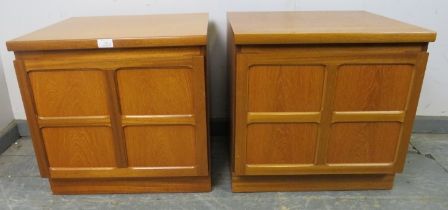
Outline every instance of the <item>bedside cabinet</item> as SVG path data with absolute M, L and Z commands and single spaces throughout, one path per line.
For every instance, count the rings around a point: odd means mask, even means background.
M 329 12 L 275 12 L 229 13 L 229 55 L 232 68 L 232 114 L 233 120 L 232 149 L 232 190 L 236 192 L 326 190 L 392 189 L 395 173 L 402 173 L 428 57 L 427 44 L 435 40 L 436 34 L 431 31 L 365 12 Z
M 48 178 L 54 194 L 113 193 L 164 192 L 202 192 L 211 190 L 207 129 L 205 79 L 205 49 L 207 42 L 208 14 L 203 14 L 179 15 L 120 16 L 110 17 L 86 17 L 72 18 L 8 42 L 7 46 L 10 51 L 14 51 L 16 60 L 14 62 L 41 175 Z

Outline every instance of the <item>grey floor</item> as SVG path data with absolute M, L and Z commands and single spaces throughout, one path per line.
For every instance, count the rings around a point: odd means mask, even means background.
M 396 210 L 419 209 L 448 209 L 448 135 L 437 135 L 419 134 L 413 136 L 406 163 L 405 172 L 396 177 L 394 189 L 389 191 L 350 191 L 328 192 L 266 193 L 231 193 L 228 166 L 228 146 L 225 138 L 214 138 L 212 142 L 213 152 L 213 191 L 209 193 L 142 194 L 122 195 L 98 195 L 56 196 L 51 193 L 47 180 L 39 177 L 30 138 L 21 139 L 0 156 L 0 209 L 189 209 L 279 209 L 283 210 L 292 209 L 392 209 Z

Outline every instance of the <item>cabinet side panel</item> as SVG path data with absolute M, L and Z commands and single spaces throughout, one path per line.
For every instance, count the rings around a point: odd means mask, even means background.
M 29 76 L 26 71 L 22 60 L 15 60 L 14 63 L 16 73 L 25 110 L 28 124 L 30 128 L 30 132 L 32 137 L 33 146 L 39 168 L 40 173 L 41 177 L 49 177 L 49 165 L 46 152 L 45 147 L 40 129 L 39 129 L 37 117 L 34 100 L 30 83 Z
M 193 64 L 193 75 L 192 84 L 194 92 L 194 102 L 195 124 L 195 145 L 196 153 L 197 175 L 201 176 L 205 176 L 210 174 L 209 159 L 209 141 L 207 133 L 208 129 L 206 94 L 207 96 L 206 87 L 206 75 L 205 60 L 204 56 L 193 56 L 192 60 Z
M 427 48 L 427 43 L 424 48 L 424 52 L 419 54 L 415 67 L 415 72 L 413 78 L 412 86 L 410 90 L 410 94 L 407 107 L 406 108 L 406 113 L 405 117 L 398 149 L 396 157 L 396 172 L 402 172 L 404 168 L 405 161 L 412 132 L 413 124 L 415 119 L 418 103 L 426 69 L 429 54 L 426 52 Z
M 230 169 L 232 173 L 234 171 L 235 161 L 235 132 L 235 101 L 236 101 L 235 97 L 236 65 L 236 56 L 238 48 L 235 44 L 234 39 L 234 35 L 233 30 L 229 22 L 226 28 L 228 28 L 227 33 L 228 31 L 227 38 L 227 48 L 228 56 L 227 54 L 228 64 L 228 68 L 230 71 L 229 83 L 230 91 L 230 134 L 229 155 L 230 153 Z

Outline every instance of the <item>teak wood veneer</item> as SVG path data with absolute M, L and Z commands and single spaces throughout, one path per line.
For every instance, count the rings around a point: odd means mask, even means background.
M 436 34 L 431 31 L 366 12 L 350 11 L 326 12 L 277 12 L 229 13 L 229 54 L 232 78 L 232 146 L 231 151 L 232 191 L 237 192 L 318 190 L 392 189 L 395 174 L 402 172 L 428 57 L 427 48 L 429 42 L 435 41 Z
M 175 15 L 122 16 L 110 17 L 86 17 L 72 18 L 8 42 L 8 49 L 15 52 L 16 58 L 14 62 L 41 176 L 48 177 L 54 194 L 105 193 L 169 192 L 203 192 L 211 190 L 207 128 L 205 80 L 205 49 L 207 42 L 208 14 L 180 14 Z

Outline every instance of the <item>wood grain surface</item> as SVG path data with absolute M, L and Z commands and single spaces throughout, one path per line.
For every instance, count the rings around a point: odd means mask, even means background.
M 174 178 L 172 177 L 145 179 L 112 179 L 107 180 L 101 179 L 88 179 L 74 180 L 54 179 L 50 180 L 51 188 L 54 194 L 83 194 L 128 193 L 143 193 L 152 192 L 156 193 L 177 192 L 207 192 L 211 191 L 211 178 L 206 176 L 204 177 L 178 177 Z
M 330 133 L 330 137 L 328 146 L 327 163 L 390 163 L 394 162 L 397 147 L 400 137 L 401 124 L 397 122 L 386 123 L 380 122 L 376 122 L 374 123 L 337 123 L 332 125 Z
M 347 190 L 377 190 L 392 189 L 394 179 L 394 175 L 325 175 L 309 176 L 303 175 L 305 176 L 239 176 L 241 177 L 233 176 L 232 179 L 232 192 L 279 192 L 300 191 Z
M 37 110 L 37 115 L 44 117 L 49 117 L 78 116 L 109 115 L 107 104 L 106 79 L 101 71 L 87 71 L 74 69 L 69 71 L 33 72 L 29 74 Z
M 233 130 L 232 143 L 232 191 L 237 192 L 324 190 L 392 189 L 394 174 L 400 172 L 403 167 L 424 72 L 427 58 L 427 42 L 435 38 L 435 33 L 416 27 L 364 12 L 256 12 L 252 13 L 233 13 L 229 15 L 230 39 L 233 56 L 232 81 Z
M 124 115 L 165 115 L 188 114 L 193 114 L 193 99 L 192 74 L 190 69 L 165 69 L 121 69 L 117 71 L 118 90 L 120 98 L 121 110 Z M 145 103 L 141 103 L 141 101 L 145 101 Z
M 249 68 L 249 79 L 248 83 L 249 89 L 249 111 L 254 112 L 301 112 L 318 111 L 321 109 L 323 85 L 324 81 L 324 66 L 265 66 L 260 65 Z
M 74 167 L 72 168 L 81 167 L 112 167 L 116 166 L 112 133 L 112 129 L 105 127 L 76 127 L 74 128 L 44 128 L 42 131 L 49 162 L 51 167 Z
M 101 49 L 57 50 L 46 51 L 53 46 L 38 42 L 39 51 L 16 51 L 16 69 L 29 120 L 34 147 L 42 176 L 49 177 L 53 192 L 58 194 L 164 192 L 180 192 L 207 191 L 211 190 L 206 112 L 205 67 L 205 51 L 202 43 L 184 43 L 176 46 L 176 38 L 169 42 L 170 37 L 159 37 L 176 47 L 161 47 L 166 45 L 162 45 L 152 48 Z M 152 40 L 151 44 L 158 44 L 156 37 L 150 37 L 146 41 Z M 192 40 L 179 32 L 180 40 Z M 64 44 L 62 40 L 57 46 L 70 48 L 70 44 Z M 193 23 L 200 23 L 206 29 L 207 21 Z M 192 15 L 193 19 L 204 17 Z M 173 17 L 168 17 L 169 21 L 174 21 Z M 83 47 L 84 42 L 76 47 Z
M 98 48 L 97 39 L 113 39 L 113 48 L 149 47 L 172 46 L 196 46 L 200 45 L 205 46 L 207 42 L 208 14 L 164 14 L 161 15 L 121 16 L 87 17 L 76 17 L 68 19 L 7 42 L 8 51 L 17 51 L 50 50 L 75 49 L 94 49 Z
M 195 142 L 194 127 L 190 126 L 130 126 L 125 128 L 126 143 L 129 166 L 132 167 L 145 167 L 168 166 L 195 166 L 196 163 L 195 159 L 196 155 Z
M 338 111 L 365 111 L 404 110 L 407 100 L 413 73 L 414 66 L 410 65 L 345 65 L 338 68 L 335 95 L 334 109 Z
M 312 124 L 257 124 L 248 126 L 247 143 L 247 164 L 302 164 L 306 163 L 311 164 L 314 162 L 314 158 L 316 147 L 318 125 Z
M 436 33 L 432 31 L 374 14 L 362 11 L 308 11 L 294 12 L 232 12 L 228 13 L 228 19 L 233 31 L 235 44 L 272 44 L 335 43 L 397 43 L 428 42 L 435 41 Z

